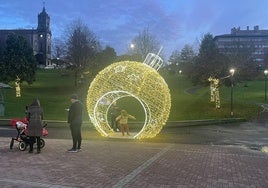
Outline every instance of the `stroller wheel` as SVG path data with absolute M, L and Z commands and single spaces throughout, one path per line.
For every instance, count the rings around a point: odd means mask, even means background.
M 27 146 L 26 142 L 23 141 L 19 143 L 19 150 L 24 151 L 26 150 Z
M 13 149 L 14 141 L 14 139 L 12 137 L 10 144 L 10 149 Z
M 45 145 L 45 143 L 44 139 L 41 138 L 40 141 L 40 146 L 42 149 Z

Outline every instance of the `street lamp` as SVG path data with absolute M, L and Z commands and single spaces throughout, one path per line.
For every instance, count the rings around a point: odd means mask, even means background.
M 230 69 L 231 84 L 231 110 L 230 115 L 233 116 L 233 77 L 235 70 L 236 69 Z
M 133 56 L 135 53 L 135 44 L 134 43 L 130 43 L 129 48 L 129 55 Z
M 264 70 L 265 80 L 265 102 L 267 98 L 267 78 L 268 70 Z

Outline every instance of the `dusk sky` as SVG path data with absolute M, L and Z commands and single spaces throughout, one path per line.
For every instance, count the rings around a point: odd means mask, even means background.
M 51 21 L 51 30 L 54 38 L 60 38 L 64 33 L 63 31 L 70 22 L 76 19 L 81 19 L 97 36 L 103 47 L 108 45 L 114 48 L 119 56 L 126 53 L 133 38 L 148 27 L 150 32 L 154 35 L 163 47 L 163 51 L 166 58 L 168 58 L 174 50 L 179 50 L 186 44 L 194 45 L 196 46 L 204 34 L 210 33 L 214 36 L 222 34 L 229 34 L 232 27 L 238 27 L 245 30 L 248 25 L 252 29 L 256 24 L 261 29 L 268 29 L 268 0 L 224 0 L 220 1 L 210 0 L 45 0 L 45 6 L 46 10 L 50 17 Z M 43 5 L 43 0 L 0 0 L 0 29 L 29 29 L 37 27 L 37 15 L 42 11 Z

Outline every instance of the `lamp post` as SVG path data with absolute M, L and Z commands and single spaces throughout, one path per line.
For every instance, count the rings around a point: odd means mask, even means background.
M 233 77 L 235 70 L 236 69 L 230 69 L 231 84 L 231 107 L 230 111 L 231 109 L 230 115 L 233 116 Z
M 268 70 L 264 70 L 265 80 L 265 102 L 267 98 L 267 78 Z

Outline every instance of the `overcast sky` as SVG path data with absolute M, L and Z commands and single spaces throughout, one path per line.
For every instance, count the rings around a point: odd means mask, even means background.
M 150 31 L 158 40 L 163 47 L 164 53 L 167 59 L 174 50 L 180 50 L 185 44 L 196 45 L 203 35 L 210 32 L 213 36 L 230 33 L 231 28 L 238 27 L 245 30 L 248 25 L 252 30 L 255 25 L 259 25 L 259 29 L 268 29 L 268 0 L 164 0 L 45 0 L 45 6 L 46 10 L 50 17 L 51 21 L 51 30 L 54 38 L 62 37 L 64 29 L 69 23 L 75 19 L 81 19 L 96 35 L 99 39 L 103 47 L 108 45 L 114 48 L 118 55 L 125 54 L 133 38 L 147 27 Z M 43 7 L 43 0 L 0 0 L 0 29 L 29 29 L 37 27 L 37 14 L 41 12 Z

